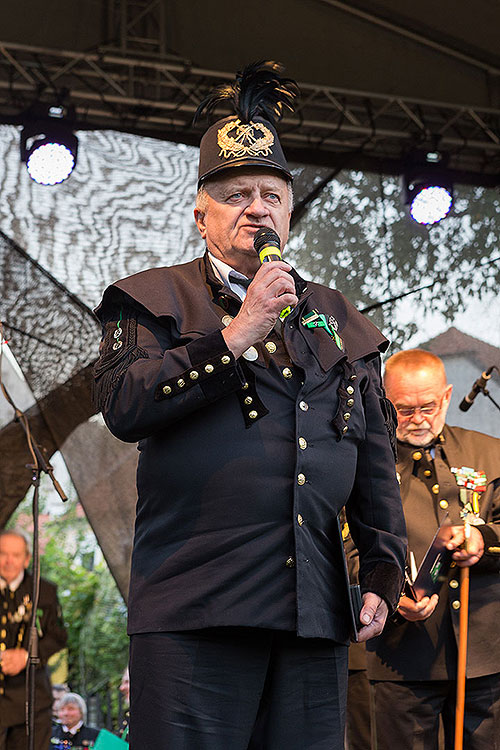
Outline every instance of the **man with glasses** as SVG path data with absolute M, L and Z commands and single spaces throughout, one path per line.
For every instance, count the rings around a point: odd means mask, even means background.
M 419 565 L 439 525 L 449 513 L 453 535 L 447 547 L 454 552 L 452 566 L 439 593 L 416 601 L 405 595 L 401 596 L 397 613 L 387 625 L 382 635 L 368 643 L 368 674 L 373 686 L 378 749 L 437 750 L 440 715 L 444 726 L 446 749 L 453 747 L 459 612 L 459 567 L 470 566 L 470 606 L 464 746 L 469 750 L 500 749 L 500 554 L 500 440 L 472 431 L 446 425 L 445 420 L 452 390 L 446 379 L 443 363 L 437 356 L 423 350 L 415 349 L 395 354 L 386 361 L 385 382 L 387 394 L 395 406 L 398 417 L 398 475 L 408 532 L 409 562 Z M 458 485 L 465 474 L 479 487 L 471 508 L 472 527 L 467 549 L 462 548 L 464 537 L 462 498 Z

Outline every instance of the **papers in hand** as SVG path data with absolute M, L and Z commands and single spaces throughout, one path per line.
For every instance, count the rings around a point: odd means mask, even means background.
M 449 514 L 447 514 L 439 527 L 424 557 L 415 578 L 414 573 L 415 566 L 413 557 L 412 572 L 406 571 L 406 594 L 419 602 L 423 597 L 438 593 L 448 573 L 452 559 L 453 552 L 447 549 L 446 545 L 453 535 L 451 530 L 452 526 Z M 411 561 L 412 553 L 409 555 Z

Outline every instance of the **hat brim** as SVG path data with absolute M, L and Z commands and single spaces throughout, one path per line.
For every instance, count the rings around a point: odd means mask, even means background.
M 234 168 L 247 167 L 258 167 L 272 171 L 277 171 L 286 177 L 289 181 L 293 181 L 293 175 L 280 164 L 268 158 L 267 159 L 249 158 L 244 158 L 240 159 L 236 159 L 230 162 L 223 164 L 217 166 L 198 179 L 198 189 L 204 183 L 212 177 L 219 174 L 224 171 Z

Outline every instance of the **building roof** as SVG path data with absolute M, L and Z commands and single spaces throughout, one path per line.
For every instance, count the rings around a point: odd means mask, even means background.
M 454 327 L 450 327 L 447 331 L 421 344 L 420 348 L 427 350 L 441 357 L 462 355 L 469 359 L 484 370 L 492 365 L 500 366 L 500 349 L 465 333 Z

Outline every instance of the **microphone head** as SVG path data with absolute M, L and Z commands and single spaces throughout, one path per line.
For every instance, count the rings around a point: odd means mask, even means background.
M 278 248 L 278 254 L 280 254 L 281 243 L 278 234 L 274 229 L 267 227 L 261 227 L 256 233 L 253 240 L 254 248 L 259 255 L 263 248 L 270 246 Z

